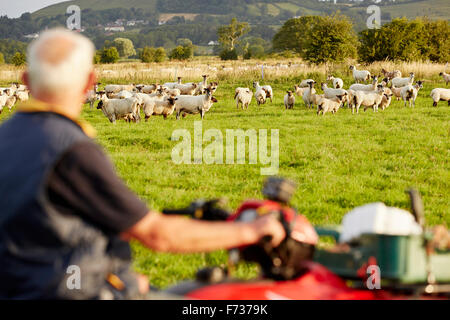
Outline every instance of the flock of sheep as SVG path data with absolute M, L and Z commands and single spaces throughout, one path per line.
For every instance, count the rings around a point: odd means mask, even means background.
M 139 122 L 142 109 L 146 121 L 153 115 L 160 115 L 166 118 L 175 113 L 177 119 L 188 114 L 200 114 L 202 119 L 217 100 L 213 95 L 218 87 L 218 82 L 208 82 L 208 75 L 203 75 L 203 82 L 182 83 L 182 78 L 178 76 L 178 81 L 161 84 L 118 85 L 114 84 L 106 85 L 103 91 L 98 90 L 100 83 L 87 93 L 86 100 L 92 109 L 98 99 L 97 109 L 101 109 L 105 116 L 113 123 L 120 119 L 128 121 Z M 397 100 L 403 99 L 405 107 L 408 101 L 410 106 L 414 106 L 419 90 L 424 86 L 422 81 L 414 82 L 415 74 L 411 72 L 408 77 L 403 77 L 399 70 L 389 71 L 381 69 L 383 76 L 372 76 L 368 70 L 359 70 L 354 66 L 349 66 L 355 82 L 346 90 L 342 79 L 329 75 L 326 80 L 332 82 L 332 87 L 328 87 L 327 83 L 321 83 L 322 94 L 318 94 L 314 86 L 316 82 L 312 79 L 303 80 L 299 85 L 295 85 L 293 91 L 288 91 L 284 97 L 284 105 L 286 109 L 293 109 L 296 102 L 296 95 L 302 97 L 304 103 L 307 108 L 317 107 L 317 114 L 335 113 L 346 104 L 352 111 L 358 113 L 361 107 L 365 109 L 372 108 L 376 113 L 380 107 L 383 111 L 389 106 L 394 95 Z M 265 104 L 267 100 L 273 101 L 274 93 L 270 85 L 261 85 L 257 82 L 253 82 L 254 93 L 250 88 L 236 87 L 234 98 L 237 108 L 247 109 L 254 97 L 258 106 Z M 0 88 L 0 114 L 5 106 L 10 110 L 19 101 L 25 101 L 29 99 L 29 92 L 26 86 L 14 82 L 9 88 Z M 433 106 L 437 106 L 439 101 L 447 101 L 450 106 L 450 89 L 442 88 L 434 88 L 430 95 L 433 101 Z M 447 86 L 450 81 L 450 74 L 440 72 Z M 378 80 L 383 77 L 382 81 Z
M 302 97 L 304 103 L 307 108 L 317 106 L 317 114 L 324 114 L 328 112 L 336 113 L 338 109 L 346 104 L 352 109 L 352 113 L 358 113 L 361 106 L 365 109 L 372 108 L 376 113 L 380 107 L 384 111 L 390 104 L 393 96 L 404 101 L 405 107 L 408 101 L 410 106 L 415 106 L 415 101 L 419 91 L 423 86 L 423 81 L 414 82 L 415 73 L 410 73 L 409 77 L 403 77 L 399 69 L 391 72 L 382 69 L 384 79 L 379 83 L 379 76 L 371 76 L 370 72 L 366 70 L 359 70 L 354 66 L 350 66 L 355 83 L 350 86 L 348 90 L 344 89 L 344 81 L 331 75 L 326 80 L 332 82 L 333 87 L 329 88 L 327 83 L 322 83 L 321 88 L 324 94 L 318 94 L 314 86 L 317 83 L 312 79 L 303 80 L 300 84 L 294 86 L 294 91 L 288 91 L 284 97 L 284 104 L 286 109 L 292 109 L 295 104 L 295 95 Z M 235 97 L 237 108 L 241 105 L 242 109 L 247 108 L 251 102 L 254 95 L 257 105 L 265 104 L 267 98 L 273 99 L 273 89 L 269 86 L 260 86 L 258 82 L 254 82 L 252 86 L 256 89 L 254 93 L 248 88 L 236 88 L 235 93 Z M 438 101 L 447 101 L 450 106 L 450 89 L 440 88 L 434 88 L 430 95 L 433 100 L 433 106 L 437 106 Z M 450 75 L 444 72 L 440 73 L 447 85 L 450 81 Z M 372 80 L 368 85 L 363 83 Z

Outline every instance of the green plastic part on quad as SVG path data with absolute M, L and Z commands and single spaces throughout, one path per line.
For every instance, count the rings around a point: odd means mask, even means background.
M 426 284 L 430 270 L 437 284 L 450 283 L 450 251 L 436 251 L 432 253 L 427 257 L 425 245 L 426 243 L 424 236 L 399 236 L 376 234 L 365 234 L 360 237 L 356 243 L 351 245 L 350 249 L 340 252 L 334 252 L 324 249 L 318 248 L 313 260 L 323 265 L 344 279 L 354 280 L 361 279 L 361 272 L 365 273 L 365 269 L 370 264 L 375 263 L 380 269 L 381 280 L 401 284 Z M 331 237 L 338 241 L 340 234 L 338 227 L 316 227 L 316 230 L 320 237 Z

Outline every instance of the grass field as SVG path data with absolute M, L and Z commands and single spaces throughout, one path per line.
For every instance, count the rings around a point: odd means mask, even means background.
M 335 115 L 317 116 L 314 111 L 305 108 L 301 98 L 297 98 L 294 110 L 285 110 L 283 104 L 284 92 L 307 75 L 291 70 L 288 76 L 270 75 L 264 83 L 273 85 L 275 97 L 273 102 L 258 108 L 254 100 L 247 111 L 237 110 L 233 100 L 234 88 L 240 86 L 252 87 L 250 77 L 236 77 L 221 75 L 219 88 L 215 95 L 219 101 L 206 116 L 203 122 L 203 130 L 214 128 L 225 134 L 225 129 L 279 129 L 280 161 L 279 175 L 294 179 L 299 187 L 291 203 L 315 224 L 338 224 L 345 213 L 357 206 L 372 202 L 382 201 L 388 205 L 408 209 L 409 202 L 404 190 L 411 186 L 418 188 L 423 196 L 427 225 L 443 224 L 450 227 L 450 109 L 443 101 L 434 109 L 429 94 L 432 88 L 446 86 L 435 77 L 430 77 L 420 92 L 415 108 L 404 108 L 402 103 L 395 101 L 387 110 L 376 113 L 370 110 L 353 116 L 348 108 L 342 109 Z M 231 209 L 245 199 L 262 197 L 260 191 L 264 177 L 260 175 L 261 165 L 175 165 L 171 159 L 172 148 L 178 143 L 170 140 L 173 130 L 184 128 L 193 134 L 194 122 L 200 120 L 200 116 L 190 116 L 179 121 L 173 116 L 165 120 L 158 117 L 151 118 L 147 123 L 129 124 L 122 121 L 113 126 L 99 110 L 84 107 L 82 118 L 90 122 L 98 131 L 98 141 L 110 155 L 121 178 L 152 208 L 160 210 L 166 207 L 182 207 L 199 198 L 227 197 Z M 138 271 L 149 275 L 153 285 L 164 287 L 182 279 L 192 278 L 199 267 L 214 264 L 225 264 L 227 255 L 223 252 L 191 255 L 156 254 L 133 243 L 135 267 Z M 245 264 L 238 267 L 237 274 L 241 277 L 252 277 L 257 271 L 254 266 Z M 325 80 L 325 73 L 312 74 L 317 82 Z M 0 122 L 9 117 L 7 110 L 0 117 Z M 166 79 L 149 78 L 147 83 Z M 186 77 L 185 82 L 202 79 Z M 344 78 L 347 87 L 351 83 L 349 78 Z M 104 84 L 112 79 L 100 79 Z M 136 69 L 149 67 L 143 64 Z

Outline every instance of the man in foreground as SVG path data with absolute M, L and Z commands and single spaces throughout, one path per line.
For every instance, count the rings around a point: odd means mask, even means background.
M 214 223 L 194 221 L 179 217 L 168 217 L 149 210 L 125 185 L 117 176 L 112 165 L 99 146 L 88 136 L 93 131 L 78 121 L 86 93 L 97 82 L 92 64 L 94 49 L 93 44 L 83 36 L 61 29 L 45 31 L 28 49 L 28 67 L 22 79 L 29 88 L 34 99 L 18 107 L 18 112 L 0 126 L 0 299 L 73 299 L 136 298 L 148 293 L 148 281 L 130 272 L 130 249 L 127 240 L 136 239 L 149 248 L 157 251 L 186 253 L 211 251 L 256 243 L 264 236 L 271 236 L 275 246 L 286 236 L 283 227 L 272 217 L 266 216 L 253 223 Z M 70 284 L 72 273 L 80 271 L 80 286 Z

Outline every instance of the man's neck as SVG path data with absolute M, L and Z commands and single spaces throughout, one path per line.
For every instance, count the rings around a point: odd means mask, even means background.
M 80 115 L 82 107 L 82 103 L 78 101 L 80 99 L 72 98 L 67 96 L 61 97 L 45 95 L 32 95 L 34 99 L 49 105 L 49 111 L 57 112 L 71 119 L 78 119 Z

